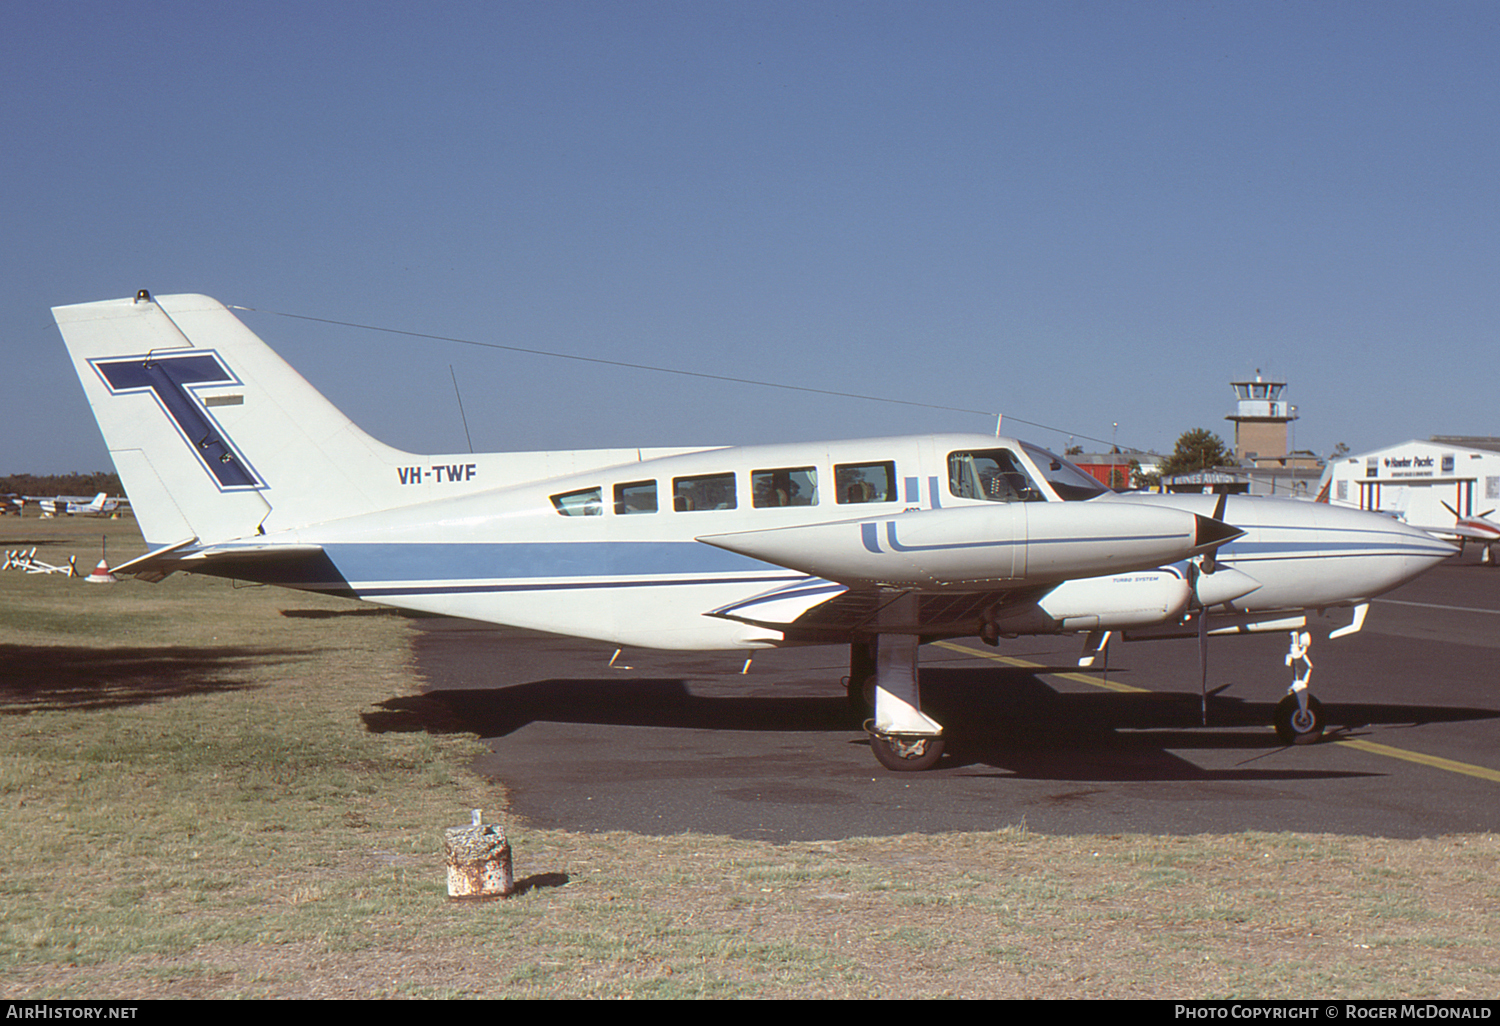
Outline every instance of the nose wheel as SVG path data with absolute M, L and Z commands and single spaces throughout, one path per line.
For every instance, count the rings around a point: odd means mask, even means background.
M 1298 694 L 1287 694 L 1278 704 L 1274 712 L 1273 723 L 1276 732 L 1282 743 L 1299 745 L 1315 743 L 1324 733 L 1325 721 L 1321 703 L 1313 696 L 1306 696 L 1306 706 L 1304 710 Z

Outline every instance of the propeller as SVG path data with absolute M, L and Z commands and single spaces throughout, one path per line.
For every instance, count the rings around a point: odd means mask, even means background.
M 1442 506 L 1448 510 L 1455 518 L 1455 528 L 1462 524 L 1465 519 L 1454 507 L 1444 500 L 1440 500 Z M 1459 547 L 1459 556 L 1463 555 L 1466 549 L 1466 545 L 1469 538 L 1460 531 L 1457 535 L 1457 543 Z M 1492 509 L 1469 519 L 1483 520 L 1496 511 Z M 1489 559 L 1489 550 L 1486 546 L 1485 553 L 1485 561 Z
M 1198 620 L 1198 639 L 1200 662 L 1200 714 L 1202 726 L 1207 727 L 1207 686 L 1208 662 L 1207 639 L 1207 610 L 1200 606 Z
M 1442 505 L 1451 513 L 1453 514 L 1456 520 L 1461 520 L 1465 519 L 1455 508 L 1444 500 L 1440 500 Z M 1494 513 L 1496 509 L 1492 509 L 1479 514 L 1471 519 L 1482 519 L 1487 517 Z
M 1201 561 L 1201 569 L 1203 573 L 1211 574 L 1217 569 L 1216 562 L 1217 547 L 1204 554 Z M 1219 494 L 1212 516 L 1213 520 L 1222 522 L 1227 504 L 1228 492 Z
M 1199 583 L 1204 575 L 1212 575 L 1217 569 L 1217 547 L 1202 555 L 1196 564 L 1189 563 L 1190 582 L 1193 596 L 1198 606 L 1198 640 L 1200 663 L 1200 713 L 1203 726 L 1207 727 L 1207 685 L 1208 665 L 1207 608 L 1202 601 L 1199 589 Z M 1220 492 L 1212 516 L 1213 521 L 1223 522 L 1227 504 L 1228 492 Z

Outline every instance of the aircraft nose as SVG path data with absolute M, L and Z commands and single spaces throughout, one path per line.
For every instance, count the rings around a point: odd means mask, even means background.
M 1377 594 L 1394 588 L 1411 580 L 1459 551 L 1457 547 L 1420 529 L 1370 513 L 1361 513 L 1365 524 L 1384 520 L 1372 533 L 1365 535 L 1369 539 L 1367 551 L 1373 556 L 1385 557 L 1370 560 L 1371 567 L 1380 569 L 1379 580 L 1373 582 L 1372 593 Z
M 1418 572 L 1428 569 L 1440 562 L 1460 552 L 1459 546 L 1415 527 L 1403 524 L 1399 525 L 1411 540 L 1413 545 L 1419 545 L 1428 550 L 1425 554 L 1420 554 L 1413 557 L 1419 567 Z

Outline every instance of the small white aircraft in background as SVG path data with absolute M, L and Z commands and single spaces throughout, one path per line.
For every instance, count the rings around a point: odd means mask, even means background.
M 121 499 L 111 499 L 105 492 L 100 492 L 91 499 L 85 496 L 58 496 L 50 497 L 26 496 L 24 501 L 37 503 L 41 508 L 43 516 L 68 515 L 99 515 L 113 513 L 120 507 Z
M 1452 547 L 1385 517 L 1325 505 L 1248 497 L 1116 495 L 1068 462 L 1025 442 L 981 435 L 939 435 L 725 448 L 629 449 L 422 456 L 386 447 L 355 426 L 224 307 L 204 295 L 152 296 L 143 291 L 133 298 L 59 307 L 53 311 L 151 551 L 114 570 L 156 580 L 182 570 L 344 595 L 377 603 L 642 647 L 714 650 L 834 643 L 849 644 L 851 696 L 873 679 L 874 718 L 866 725 L 876 757 L 891 769 L 926 769 L 942 754 L 942 727 L 922 712 L 917 675 L 918 644 L 938 638 L 1080 632 L 1096 652 L 1114 630 L 1196 634 L 1294 629 L 1309 608 L 1356 605 L 1355 630 L 1371 597 L 1403 583 L 1452 553 Z M 1321 735 L 1322 713 L 1302 686 L 1278 706 L 1277 729 L 1289 738 Z
M 1461 555 L 1467 541 L 1476 541 L 1483 545 L 1481 565 L 1496 565 L 1494 545 L 1500 541 L 1500 524 L 1488 518 L 1496 511 L 1491 509 L 1473 516 L 1463 516 L 1452 506 L 1445 501 L 1441 504 L 1456 518 L 1453 527 L 1439 528 L 1423 528 L 1434 534 L 1455 537 Z

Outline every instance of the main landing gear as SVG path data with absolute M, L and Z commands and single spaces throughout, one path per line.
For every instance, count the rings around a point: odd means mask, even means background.
M 941 757 L 944 745 L 941 725 L 921 712 L 917 670 L 919 638 L 916 634 L 881 633 L 866 641 L 851 642 L 848 694 L 850 704 L 863 715 L 873 706 L 874 717 L 864 722 L 875 758 L 887 769 L 900 772 L 920 771 L 932 768 Z M 886 626 L 915 625 L 918 597 L 909 593 L 896 598 L 880 610 L 878 624 Z
M 917 652 L 920 639 L 916 634 L 882 633 L 867 640 L 850 643 L 849 705 L 863 718 L 873 709 L 874 717 L 863 720 L 873 753 L 882 766 L 892 771 L 905 772 L 928 770 L 940 761 L 944 746 L 943 727 L 922 712 L 917 675 Z M 1309 653 L 1312 635 L 1304 630 L 1291 631 L 1291 644 L 1284 661 L 1293 672 L 1293 684 L 1274 710 L 1273 727 L 1284 745 L 1316 744 L 1324 734 L 1326 722 L 1322 704 L 1310 694 L 1308 685 L 1313 666 Z M 915 596 L 900 596 L 881 612 L 880 625 L 912 625 L 915 617 L 902 618 L 904 605 L 916 602 Z M 1354 623 L 1330 635 L 1330 639 L 1360 630 L 1368 606 L 1357 607 Z
M 926 737 L 878 733 L 870 729 L 871 748 L 877 760 L 886 768 L 893 771 L 922 771 L 932 768 L 942 756 L 944 745 L 942 737 Z

